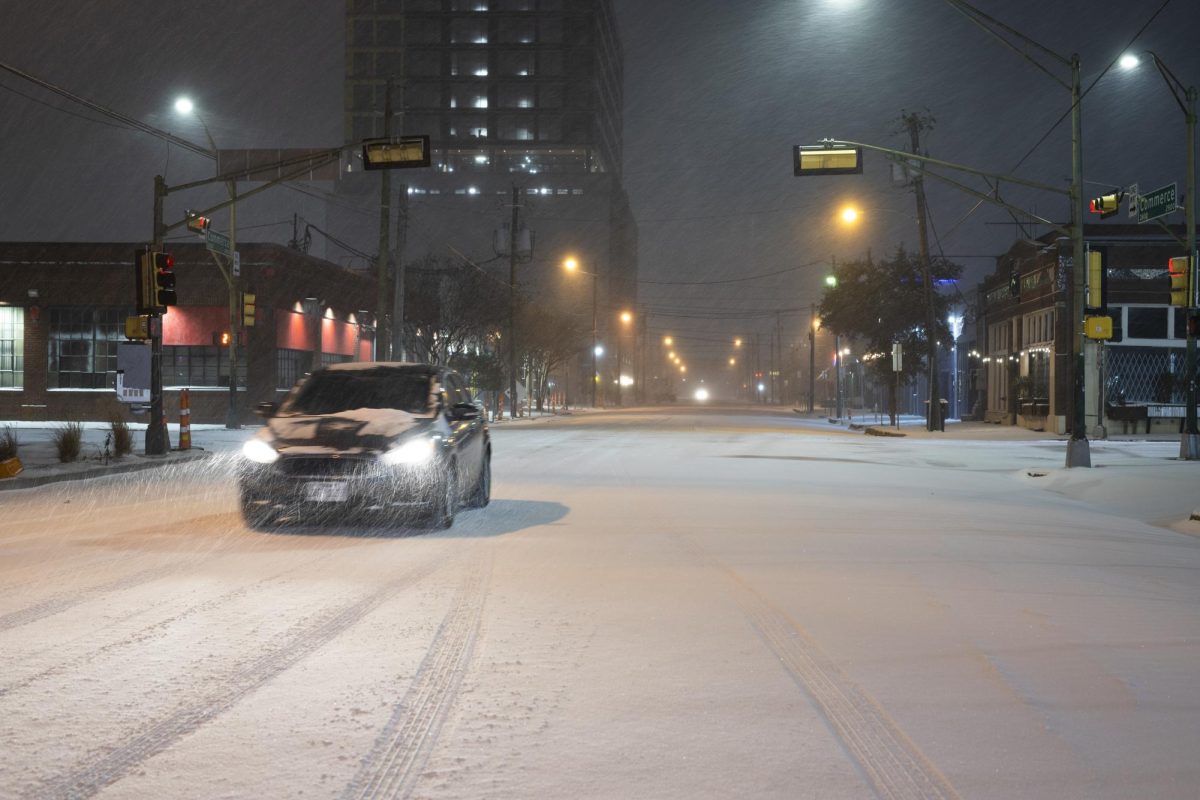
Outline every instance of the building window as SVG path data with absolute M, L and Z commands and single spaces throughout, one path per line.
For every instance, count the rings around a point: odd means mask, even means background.
M 466 18 L 467 19 L 452 19 L 450 31 L 450 42 L 456 44 L 486 44 L 488 40 L 488 28 L 486 20 Z
M 486 77 L 489 73 L 487 57 L 486 53 L 472 52 L 453 52 L 450 57 L 450 71 L 452 76 L 467 76 Z
M 164 346 L 162 358 L 163 386 L 169 388 L 229 387 L 229 354 L 227 346 Z M 247 367 L 245 353 L 241 351 L 238 366 L 238 385 L 244 387 L 246 383 Z
M 1127 311 L 1128 320 L 1125 334 L 1126 338 L 1147 339 L 1168 339 L 1168 309 L 1164 307 L 1129 307 Z
M 516 76 L 527 77 L 535 74 L 535 55 L 531 52 L 506 51 L 499 55 L 498 69 L 501 76 Z
M 49 365 L 48 388 L 115 389 L 115 379 L 118 343 L 125 341 L 124 332 L 124 319 L 132 314 L 132 309 L 109 308 L 49 308 L 48 361 Z
M 286 390 L 291 389 L 310 368 L 312 361 L 312 352 L 282 348 L 276 350 L 276 368 L 277 380 L 276 385 L 278 389 Z
M 0 388 L 23 388 L 24 327 L 24 308 L 1 306 L 0 311 Z

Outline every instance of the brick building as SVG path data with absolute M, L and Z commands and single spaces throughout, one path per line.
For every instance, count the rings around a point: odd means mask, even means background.
M 131 243 L 0 243 L 0 420 L 107 420 L 115 414 L 132 419 L 114 394 L 118 342 L 124 341 L 124 319 L 135 312 L 134 252 L 140 245 Z M 256 294 L 255 324 L 243 331 L 238 357 L 237 415 L 245 421 L 254 403 L 275 398 L 316 365 L 373 357 L 371 316 L 361 310 L 375 308 L 377 286 L 371 277 L 272 243 L 240 244 L 242 289 Z M 163 365 L 164 407 L 172 421 L 177 418 L 180 389 L 189 388 L 193 422 L 224 423 L 230 405 L 229 348 L 220 344 L 220 336 L 230 330 L 229 288 L 203 244 L 168 243 L 167 250 L 174 256 L 179 302 L 163 318 Z
M 1085 342 L 1085 417 L 1089 435 L 1099 424 L 1117 432 L 1156 429 L 1165 432 L 1179 430 L 1184 414 L 1186 312 L 1169 305 L 1168 259 L 1185 251 L 1176 238 L 1184 234 L 1179 225 L 1169 231 L 1134 225 L 1096 225 L 1084 227 L 1088 249 L 1102 253 L 1107 283 L 1107 300 L 1115 337 L 1107 342 Z M 997 270 L 981 284 L 982 355 L 986 401 L 984 418 L 988 421 L 1062 433 L 1069 432 L 1071 418 L 1071 326 L 1066 312 L 1071 270 L 1070 243 L 1051 233 L 1034 240 L 1017 241 L 997 262 Z

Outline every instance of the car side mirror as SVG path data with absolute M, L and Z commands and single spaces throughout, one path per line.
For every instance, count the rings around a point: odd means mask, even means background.
M 450 418 L 454 420 L 466 420 L 478 418 L 480 413 L 478 407 L 472 403 L 466 402 L 461 402 L 453 405 L 450 409 Z
M 278 405 L 276 402 L 268 401 L 258 403 L 254 406 L 253 411 L 256 415 L 266 418 L 272 417 L 277 413 Z

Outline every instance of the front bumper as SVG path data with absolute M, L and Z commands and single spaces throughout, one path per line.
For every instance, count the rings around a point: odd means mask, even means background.
M 443 472 L 437 460 L 418 466 L 394 466 L 381 464 L 376 458 L 285 456 L 268 465 L 245 461 L 238 467 L 238 482 L 244 508 L 268 509 L 274 512 L 294 512 L 307 516 L 324 512 L 333 516 L 348 511 L 427 509 L 435 504 L 442 490 Z

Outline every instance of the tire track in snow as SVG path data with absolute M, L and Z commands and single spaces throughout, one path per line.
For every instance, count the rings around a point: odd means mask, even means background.
M 757 593 L 741 576 L 693 541 L 677 535 L 677 540 L 699 560 L 728 579 L 736 603 L 795 682 L 807 695 L 862 772 L 877 796 L 886 800 L 956 800 L 960 797 L 948 780 L 920 751 L 882 707 L 852 680 L 824 653 L 807 633 Z
M 487 556 L 478 556 L 467 570 L 467 574 L 411 684 L 354 776 L 341 795 L 344 800 L 374 798 L 392 798 L 409 796 L 438 738 L 441 727 L 454 703 L 472 654 L 480 625 L 492 565 L 490 549 Z
M 187 551 L 176 561 L 150 568 L 98 585 L 57 595 L 27 608 L 0 615 L 0 632 L 65 611 L 98 595 L 130 588 L 156 579 L 194 564 L 194 558 L 211 556 L 222 557 L 228 554 L 231 548 L 223 537 L 214 545 Z M 122 562 L 122 556 L 96 562 L 84 563 L 51 574 L 77 575 L 105 566 Z M 226 512 L 189 518 L 186 522 L 193 526 L 228 517 Z M 162 525 L 126 530 L 129 535 L 145 534 L 156 535 L 161 532 Z M 49 577 L 40 576 L 24 581 L 25 585 L 40 585 L 50 582 Z
M 0 615 L 0 632 L 24 625 L 62 612 L 100 595 L 127 589 L 162 578 L 183 568 L 183 563 L 176 562 L 153 567 L 104 583 L 85 589 L 63 593 L 26 608 Z
M 432 574 L 445 561 L 444 556 L 416 567 L 358 600 L 322 614 L 285 642 L 240 666 L 219 686 L 200 699 L 187 704 L 110 747 L 104 748 L 104 754 L 90 763 L 45 782 L 24 793 L 28 798 L 80 798 L 92 796 L 119 780 L 136 766 L 163 751 L 227 711 L 261 686 L 327 644 L 393 596 Z
M 130 633 L 121 638 L 46 668 L 0 687 L 0 698 L 45 678 L 61 674 L 69 670 L 85 667 L 98 657 L 125 647 L 143 644 L 149 640 L 163 634 L 172 625 L 197 614 L 208 612 L 250 593 L 321 560 L 325 556 L 316 556 L 292 567 L 258 579 L 213 598 L 196 603 L 151 624 Z M 113 627 L 154 609 L 142 607 L 104 627 Z M 9 665 L 8 670 L 12 668 L 18 661 Z M 55 645 L 52 649 L 58 649 L 60 645 Z

